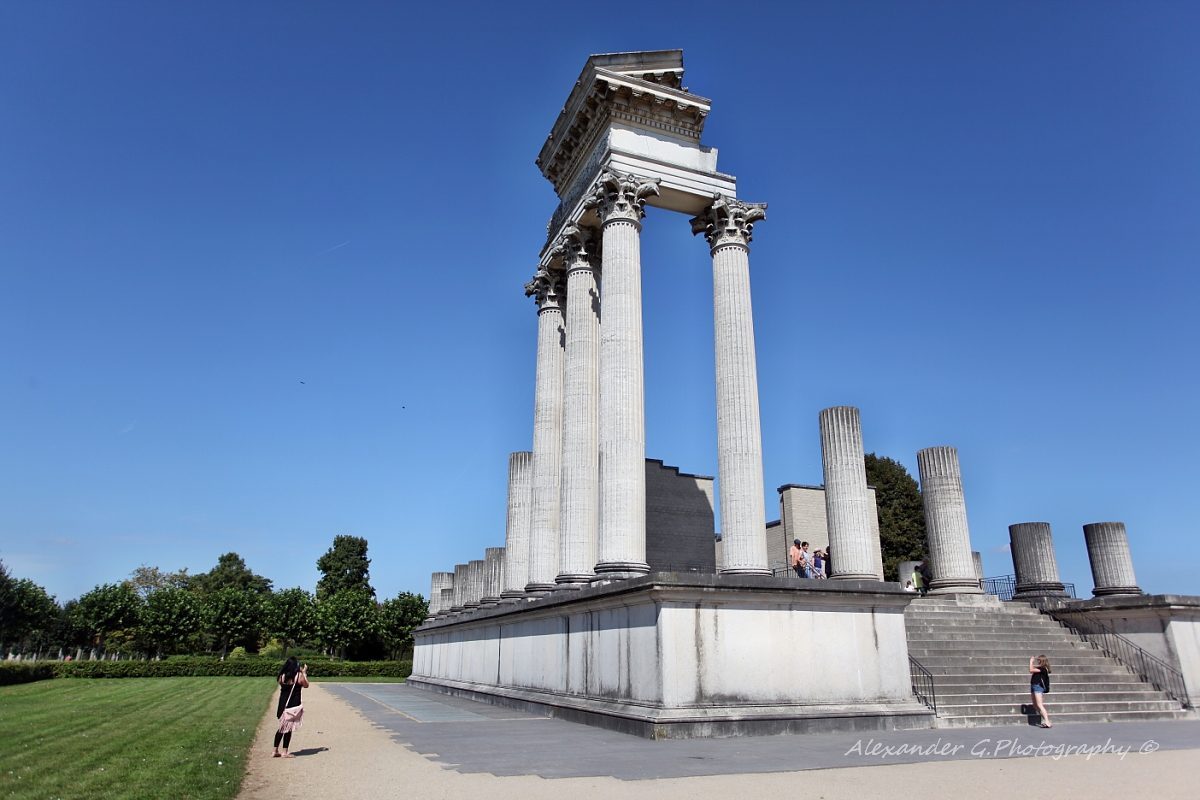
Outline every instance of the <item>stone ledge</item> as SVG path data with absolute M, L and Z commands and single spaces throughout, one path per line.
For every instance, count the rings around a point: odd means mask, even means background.
M 436 678 L 412 676 L 407 682 L 414 687 L 491 704 L 545 715 L 650 739 L 720 738 L 737 736 L 926 729 L 934 727 L 936 719 L 932 711 L 916 702 L 804 705 L 799 704 L 699 706 L 664 708 L 605 699 Z
M 562 590 L 541 597 L 506 600 L 494 606 L 481 607 L 424 623 L 414 632 L 425 632 L 441 628 L 554 609 L 587 601 L 619 598 L 633 593 L 656 592 L 669 592 L 675 600 L 689 593 L 697 597 L 718 592 L 749 596 L 778 595 L 781 601 L 809 600 L 813 605 L 828 605 L 839 602 L 855 605 L 876 605 L 893 606 L 900 612 L 918 595 L 904 590 L 899 584 L 874 581 L 782 578 L 763 576 L 658 572 L 637 578 L 592 585 L 582 589 Z

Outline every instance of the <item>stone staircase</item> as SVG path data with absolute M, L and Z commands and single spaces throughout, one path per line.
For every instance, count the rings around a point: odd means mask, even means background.
M 909 654 L 934 676 L 939 727 L 957 727 L 1036 723 L 1037 717 L 1030 706 L 1028 662 L 1031 655 L 1046 654 L 1052 666 L 1051 693 L 1046 699 L 1052 723 L 1181 719 L 1188 716 L 1181 706 L 1125 667 L 1027 603 L 1001 602 L 991 596 L 965 596 L 960 599 L 927 597 L 914 600 L 905 612 Z

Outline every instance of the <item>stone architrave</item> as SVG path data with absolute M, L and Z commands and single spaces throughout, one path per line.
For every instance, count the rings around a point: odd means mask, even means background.
M 981 553 L 977 551 L 972 551 L 972 558 L 975 570 L 981 589 L 983 588 L 984 575 Z
M 877 580 L 871 538 L 872 532 L 870 515 L 875 513 L 867 486 L 859 409 L 852 407 L 833 407 L 822 410 L 819 416 L 825 486 L 825 497 L 832 571 L 830 577 L 834 579 Z
M 485 563 L 481 601 L 481 605 L 493 605 L 499 602 L 504 579 L 505 553 L 505 548 L 501 547 L 485 548 Z
M 1065 587 L 1059 578 L 1050 525 L 1044 522 L 1031 522 L 1009 525 L 1010 543 L 1016 582 L 1014 599 L 1022 599 L 1042 597 L 1066 597 Z
M 749 244 L 754 223 L 765 218 L 766 204 L 751 204 L 717 194 L 711 206 L 690 221 L 693 234 L 702 233 L 710 247 L 713 271 L 719 488 L 723 555 L 722 573 L 771 575 L 764 533 L 765 521 L 761 431 L 749 264 Z
M 525 586 L 528 581 L 532 495 L 532 452 L 520 451 L 510 454 L 504 568 L 501 598 L 519 598 L 525 596 Z
M 1097 597 L 1116 595 L 1141 595 L 1142 591 L 1137 585 L 1124 522 L 1100 522 L 1083 525 L 1083 529 L 1094 581 L 1093 595 Z
M 641 225 L 646 197 L 658 194 L 658 179 L 650 181 L 606 168 L 601 172 L 586 205 L 596 210 L 602 225 L 603 306 L 600 332 L 599 487 L 600 506 L 597 579 L 617 579 L 634 577 L 649 572 L 645 552 L 645 430 L 640 240 Z
M 562 313 L 563 277 L 560 272 L 540 269 L 532 281 L 525 286 L 526 294 L 535 297 L 539 306 L 537 362 L 535 382 L 535 405 L 532 468 L 532 511 L 528 554 L 526 593 L 540 594 L 553 590 L 558 572 L 562 423 L 563 362 L 565 333 Z
M 454 574 L 449 572 L 433 572 L 431 578 L 431 585 L 430 600 L 428 608 L 428 614 L 430 618 L 442 611 L 441 600 L 441 590 L 447 588 L 451 588 L 453 585 Z
M 440 598 L 440 609 L 437 616 L 440 618 L 446 617 L 452 613 L 451 609 L 454 602 L 453 598 L 454 594 L 453 588 L 445 588 L 440 590 L 439 594 Z
M 460 612 L 464 610 L 468 586 L 468 564 L 459 564 L 455 566 L 452 590 L 452 604 L 447 610 L 453 612 Z
M 917 456 L 933 577 L 930 586 L 930 594 L 982 594 L 972 555 L 966 509 L 957 450 L 953 447 L 933 447 L 918 451 Z
M 486 562 L 482 560 L 472 560 L 468 562 L 467 581 L 467 589 L 464 599 L 464 608 L 469 609 L 478 608 L 481 604 Z
M 586 586 L 595 576 L 599 528 L 599 510 L 600 386 L 599 382 L 601 305 L 599 280 L 601 235 L 596 229 L 569 224 L 559 237 L 553 253 L 561 258 L 566 277 L 565 337 L 559 541 L 560 545 L 557 584 L 568 586 Z

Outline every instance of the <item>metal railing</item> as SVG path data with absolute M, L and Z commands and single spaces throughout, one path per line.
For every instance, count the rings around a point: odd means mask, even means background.
M 938 716 L 936 694 L 933 675 L 922 665 L 911 656 L 908 657 L 910 668 L 910 677 L 913 694 L 926 706 Z
M 1013 600 L 1016 590 L 1016 579 L 1014 574 L 989 578 L 983 578 L 982 587 L 985 593 L 996 596 L 1003 601 Z M 1074 583 L 1063 583 L 1064 589 L 1071 598 L 1077 598 Z
M 1140 677 L 1143 681 L 1151 684 L 1186 708 L 1192 707 L 1183 674 L 1164 661 L 1149 653 L 1102 622 L 1089 616 L 1087 612 L 1055 607 L 1041 607 L 1042 611 L 1078 635 L 1097 649 L 1118 661 Z

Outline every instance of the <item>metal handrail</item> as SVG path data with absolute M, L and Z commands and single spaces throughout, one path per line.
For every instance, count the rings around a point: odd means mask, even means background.
M 1099 620 L 1090 617 L 1087 612 L 1055 607 L 1041 607 L 1041 611 L 1072 631 L 1099 650 L 1123 664 L 1143 680 L 1163 692 L 1186 708 L 1193 707 L 1183 674 L 1164 661 L 1149 653 Z
M 910 678 L 913 694 L 926 706 L 932 710 L 938 717 L 936 694 L 933 675 L 922 665 L 909 654 L 908 658 L 910 665 Z
M 994 595 L 1003 601 L 1013 600 L 1016 592 L 1016 576 L 1011 574 L 982 579 L 981 586 L 986 594 Z M 1063 583 L 1064 589 L 1071 598 L 1077 598 L 1075 586 L 1073 583 Z

